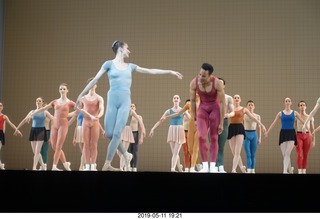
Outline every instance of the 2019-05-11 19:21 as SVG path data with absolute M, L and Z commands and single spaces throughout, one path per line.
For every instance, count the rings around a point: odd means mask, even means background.
M 182 218 L 182 213 L 138 213 L 138 218 Z

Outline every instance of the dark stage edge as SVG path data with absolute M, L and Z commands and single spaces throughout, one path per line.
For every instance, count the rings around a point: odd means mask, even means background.
M 43 171 L 5 170 L 0 172 L 0 212 L 19 212 L 24 213 L 53 212 L 71 213 L 75 212 L 104 213 L 168 212 L 205 213 L 249 213 L 253 212 L 264 213 L 279 213 L 294 212 L 309 213 L 320 212 L 320 174 L 314 174 L 299 175 L 295 174 L 217 174 L 187 173 L 153 172 L 106 172 L 98 171 L 94 172 L 72 171 Z

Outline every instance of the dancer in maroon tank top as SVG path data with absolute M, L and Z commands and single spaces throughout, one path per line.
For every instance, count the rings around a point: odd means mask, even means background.
M 190 83 L 190 91 L 191 109 L 194 116 L 194 120 L 198 130 L 199 144 L 199 148 L 201 157 L 203 164 L 203 169 L 199 172 L 209 172 L 213 173 L 218 172 L 218 168 L 216 166 L 216 162 L 218 150 L 218 136 L 223 130 L 223 125 L 225 113 L 225 95 L 223 85 L 223 83 L 216 77 L 212 75 L 213 71 L 213 66 L 207 63 L 203 63 L 201 67 L 200 72 Z M 207 151 L 208 153 L 207 138 L 208 130 L 209 128 L 210 140 L 210 168 L 209 168 Z M 198 93 L 200 97 L 200 103 L 199 108 L 196 115 L 196 104 L 195 106 L 196 93 Z

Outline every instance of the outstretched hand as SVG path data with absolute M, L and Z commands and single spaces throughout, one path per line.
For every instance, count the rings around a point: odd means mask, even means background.
M 149 137 L 153 137 L 154 133 L 154 131 L 152 129 L 149 134 Z
M 172 74 L 176 75 L 179 79 L 182 79 L 183 77 L 184 76 L 180 73 L 175 71 L 172 71 Z

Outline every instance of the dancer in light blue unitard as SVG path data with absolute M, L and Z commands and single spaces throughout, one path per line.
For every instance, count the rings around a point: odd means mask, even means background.
M 178 71 L 143 68 L 135 64 L 129 63 L 125 63 L 124 59 L 129 57 L 130 52 L 126 43 L 117 40 L 113 42 L 112 49 L 116 55 L 114 59 L 106 61 L 93 79 L 84 89 L 80 94 L 77 101 L 77 106 L 80 107 L 80 98 L 91 89 L 106 72 L 108 75 L 110 88 L 108 92 L 104 122 L 106 134 L 110 141 L 107 152 L 105 164 L 102 169 L 104 171 L 116 171 L 120 170 L 111 166 L 111 162 L 117 149 L 123 154 L 126 161 L 125 170 L 129 170 L 132 157 L 123 147 L 121 144 L 121 134 L 126 124 L 129 114 L 131 102 L 131 93 L 132 73 L 136 71 L 136 72 L 148 74 L 171 74 L 176 76 L 181 80 L 183 76 Z

